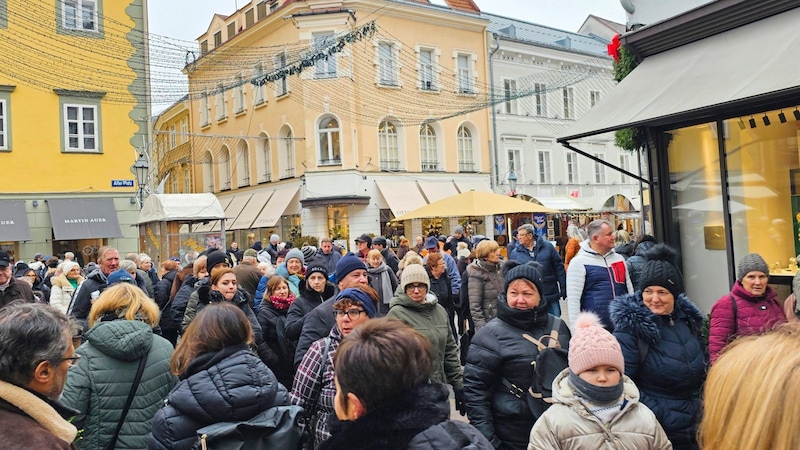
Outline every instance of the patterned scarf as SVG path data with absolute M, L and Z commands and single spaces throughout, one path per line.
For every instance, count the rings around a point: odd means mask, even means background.
M 288 309 L 290 305 L 294 302 L 296 298 L 295 295 L 290 292 L 288 297 L 284 297 L 270 296 L 269 300 L 277 310 L 284 310 Z

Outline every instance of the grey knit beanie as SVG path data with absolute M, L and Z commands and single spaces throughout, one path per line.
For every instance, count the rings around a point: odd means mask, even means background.
M 285 260 L 287 261 L 294 258 L 300 260 L 301 264 L 305 266 L 305 259 L 304 255 L 302 251 L 296 248 L 291 248 L 293 249 L 290 249 L 286 256 Z
M 750 253 L 742 258 L 739 262 L 737 268 L 737 281 L 741 282 L 744 277 L 749 273 L 755 271 L 761 272 L 769 276 L 769 268 L 765 260 L 757 253 Z

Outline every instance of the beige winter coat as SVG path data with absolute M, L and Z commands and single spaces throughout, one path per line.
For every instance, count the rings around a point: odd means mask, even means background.
M 554 404 L 540 417 L 532 428 L 528 450 L 545 449 L 578 450 L 669 450 L 673 448 L 661 426 L 652 411 L 639 401 L 639 390 L 628 377 L 624 376 L 624 396 L 627 402 L 622 412 L 606 425 L 585 409 L 575 396 L 568 380 L 569 369 L 564 369 L 554 381 Z
M 66 278 L 66 275 L 62 274 L 62 275 L 51 277 L 51 284 L 50 305 L 62 312 L 66 313 L 73 294 L 75 290 Z M 78 282 L 78 287 L 83 282 L 84 278 L 79 275 Z

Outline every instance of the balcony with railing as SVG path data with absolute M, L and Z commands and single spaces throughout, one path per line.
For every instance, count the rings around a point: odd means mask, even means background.
M 424 171 L 437 171 L 439 170 L 439 166 L 437 161 L 433 160 L 422 160 L 421 163 L 421 170 Z
M 341 159 L 342 158 L 333 158 L 331 159 L 320 159 L 319 162 L 319 166 L 333 166 L 340 165 L 342 164 Z

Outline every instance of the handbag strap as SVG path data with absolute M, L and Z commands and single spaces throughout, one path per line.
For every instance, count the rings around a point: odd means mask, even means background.
M 115 431 L 111 439 L 106 447 L 106 450 L 112 450 L 115 448 L 118 437 L 127 415 L 132 404 L 133 399 L 140 383 L 146 363 L 147 357 L 149 355 L 144 355 L 140 360 L 137 372 L 133 381 L 132 387 L 129 393 L 119 421 Z

